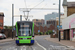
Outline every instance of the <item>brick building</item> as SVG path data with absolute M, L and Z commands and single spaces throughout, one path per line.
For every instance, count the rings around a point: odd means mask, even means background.
M 37 25 L 44 25 L 44 19 L 33 19 L 34 24 Z
M 4 19 L 4 13 L 0 12 L 0 29 L 2 30 L 3 29 Z
M 42 31 L 44 33 L 48 31 L 49 30 L 55 30 L 55 26 L 53 25 L 41 25 L 39 26 L 35 25 L 34 28 L 34 32 L 37 33 L 38 33 L 39 28 L 41 33 Z
M 54 25 L 55 27 L 56 25 L 56 20 L 50 20 L 46 21 L 47 25 L 50 24 Z
M 67 2 L 67 13 L 68 11 L 67 16 L 69 16 L 75 13 L 75 2 Z

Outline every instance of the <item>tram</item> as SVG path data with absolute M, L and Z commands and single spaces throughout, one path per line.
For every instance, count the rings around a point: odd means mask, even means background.
M 30 21 L 20 21 L 16 22 L 16 43 L 17 45 L 22 44 L 34 44 L 34 22 Z

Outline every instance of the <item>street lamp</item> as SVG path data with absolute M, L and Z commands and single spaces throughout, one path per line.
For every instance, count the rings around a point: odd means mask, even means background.
M 60 10 L 61 0 L 59 0 L 59 42 L 60 40 Z M 56 5 L 54 2 L 53 5 Z

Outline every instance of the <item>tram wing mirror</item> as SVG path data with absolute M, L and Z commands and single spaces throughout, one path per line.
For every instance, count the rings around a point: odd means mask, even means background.
M 32 37 L 34 37 L 33 35 Z

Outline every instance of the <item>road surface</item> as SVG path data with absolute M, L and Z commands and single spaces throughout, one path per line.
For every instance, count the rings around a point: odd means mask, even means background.
M 34 45 L 23 45 L 17 46 L 15 43 L 15 41 L 9 42 L 0 43 L 0 50 L 48 50 L 50 47 L 50 45 L 58 46 L 62 46 L 62 45 L 52 42 L 46 40 L 44 39 L 50 35 L 45 35 L 43 36 L 37 36 L 35 37 L 35 41 Z
M 44 36 L 36 36 L 35 38 L 37 42 L 48 50 L 50 47 L 50 45 L 57 46 L 62 46 L 62 45 L 52 42 L 45 40 L 46 37 L 50 37 L 50 35 L 46 35 Z

